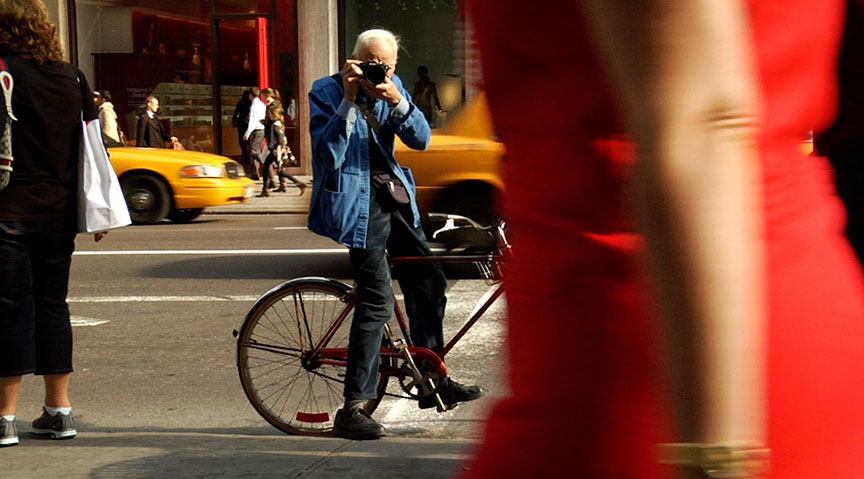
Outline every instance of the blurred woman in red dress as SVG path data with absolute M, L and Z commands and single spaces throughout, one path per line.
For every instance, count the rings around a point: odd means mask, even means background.
M 609 478 L 700 477 L 733 470 L 741 477 L 804 478 L 850 477 L 864 468 L 864 378 L 858 366 L 864 359 L 864 280 L 842 233 L 842 215 L 821 159 L 803 156 L 800 146 L 808 131 L 828 120 L 834 109 L 833 67 L 842 17 L 842 2 L 816 0 L 695 2 L 684 0 L 587 0 L 534 8 L 516 0 L 471 0 L 488 96 L 497 131 L 508 148 L 507 208 L 516 252 L 507 272 L 511 396 L 497 405 L 487 426 L 486 437 L 467 473 L 468 477 L 548 477 Z M 623 131 L 631 131 L 640 152 L 635 165 L 608 148 Z M 667 449 L 679 468 L 657 465 L 658 443 L 679 443 Z M 690 456 L 717 445 L 723 452 L 712 467 L 704 456 Z M 764 471 L 764 448 L 770 448 L 770 472 Z M 641 275 L 642 255 L 649 275 Z

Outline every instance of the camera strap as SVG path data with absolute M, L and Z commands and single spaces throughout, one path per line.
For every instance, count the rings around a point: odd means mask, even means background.
M 358 106 L 358 108 L 363 115 L 369 125 L 375 132 L 380 134 L 381 125 L 374 112 L 374 108 L 365 102 L 361 102 Z

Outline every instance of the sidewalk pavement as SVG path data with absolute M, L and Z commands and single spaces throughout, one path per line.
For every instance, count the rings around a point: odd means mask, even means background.
M 287 186 L 287 192 L 283 193 L 270 192 L 270 196 L 261 198 L 256 196 L 241 204 L 205 208 L 204 214 L 308 214 L 312 191 L 311 176 L 301 176 L 296 177 L 308 185 L 303 196 L 299 195 L 299 189 L 292 185 Z M 262 184 L 259 180 L 256 184 L 256 195 L 260 193 Z
M 457 476 L 465 470 L 474 442 L 464 439 L 440 439 L 388 437 L 375 441 L 352 441 L 334 438 L 297 437 L 277 433 L 266 435 L 214 430 L 134 431 L 82 431 L 76 439 L 60 441 L 38 438 L 20 430 L 21 442 L 18 446 L 0 448 L 0 477 L 7 479 L 54 478 L 183 478 L 192 477 L 340 479 L 369 478 L 447 478 Z

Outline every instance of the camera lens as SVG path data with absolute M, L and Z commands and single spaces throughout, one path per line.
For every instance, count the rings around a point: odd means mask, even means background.
M 367 80 L 375 86 L 384 82 L 386 78 L 386 73 L 389 68 L 385 65 L 374 62 L 370 62 L 363 65 L 362 69 Z

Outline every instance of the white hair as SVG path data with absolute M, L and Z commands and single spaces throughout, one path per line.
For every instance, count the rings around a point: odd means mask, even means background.
M 370 45 L 378 43 L 388 44 L 393 47 L 394 51 L 398 53 L 400 39 L 390 31 L 382 29 L 370 29 L 359 34 L 355 43 L 352 55 L 356 59 L 362 52 L 367 51 Z

